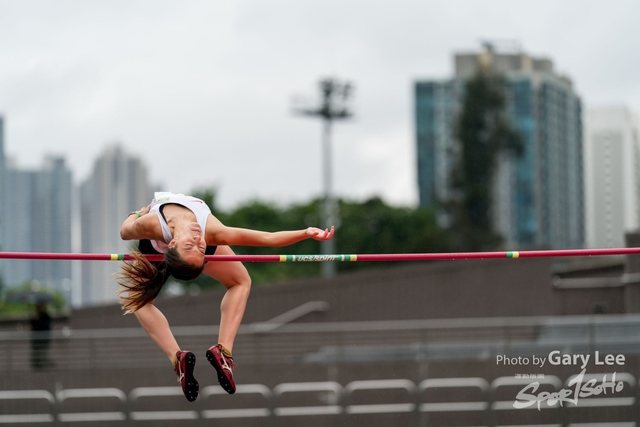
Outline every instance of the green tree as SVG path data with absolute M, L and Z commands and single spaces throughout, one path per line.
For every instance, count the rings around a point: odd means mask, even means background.
M 505 109 L 505 93 L 506 81 L 500 76 L 482 71 L 466 84 L 466 91 L 461 113 L 459 117 L 457 135 L 460 146 L 460 154 L 459 161 L 453 173 L 453 183 L 458 195 L 450 207 L 452 211 L 452 224 L 456 234 L 456 245 L 458 249 L 473 250 L 488 250 L 496 248 L 501 243 L 501 238 L 494 230 L 492 224 L 492 191 L 498 156 L 501 152 L 507 151 L 519 156 L 524 148 L 519 134 L 511 128 Z
M 13 296 L 31 292 L 39 293 L 43 295 L 49 295 L 50 299 L 49 306 L 54 313 L 63 313 L 67 308 L 64 296 L 61 292 L 34 281 L 30 281 L 11 288 L 5 291 L 3 301 L 0 301 L 0 314 L 7 315 L 23 315 L 28 316 L 32 314 L 34 302 L 6 302 L 12 300 Z
M 314 201 L 304 205 L 295 205 L 285 208 L 278 207 L 273 204 L 257 201 L 252 201 L 239 207 L 227 217 L 227 225 L 238 227 L 254 229 L 271 232 L 283 230 L 298 230 L 317 225 L 314 215 L 319 209 L 319 201 Z M 320 266 L 315 263 L 303 263 L 291 265 L 286 268 L 278 263 L 252 263 L 244 263 L 255 283 L 261 283 L 287 280 L 296 278 L 313 276 L 319 274 Z M 305 254 L 319 252 L 319 242 L 312 240 L 305 240 L 290 246 L 277 248 L 240 246 L 232 248 L 237 254 L 250 255 Z
M 337 246 L 340 253 L 363 254 L 444 252 L 452 250 L 451 241 L 448 233 L 437 225 L 435 216 L 432 210 L 403 207 L 393 207 L 386 204 L 379 198 L 375 197 L 361 203 L 340 201 L 340 210 L 342 217 L 342 223 L 337 238 Z M 378 266 L 384 266 L 389 263 L 339 263 L 339 270 L 370 268 Z

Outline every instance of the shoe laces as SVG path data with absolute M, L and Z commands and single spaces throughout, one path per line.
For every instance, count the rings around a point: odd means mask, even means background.
M 178 375 L 177 382 L 181 383 L 185 376 L 184 372 L 182 370 L 179 362 L 175 365 L 174 369 L 177 375 Z
M 221 351 L 221 356 L 223 363 L 223 368 L 225 368 L 231 371 L 232 371 L 237 369 L 237 365 L 233 362 L 233 358 L 225 356 Z
M 178 356 L 174 365 L 174 370 L 178 377 L 177 380 L 181 384 L 182 380 L 185 376 L 184 372 L 182 370 L 181 363 L 181 359 L 179 355 Z

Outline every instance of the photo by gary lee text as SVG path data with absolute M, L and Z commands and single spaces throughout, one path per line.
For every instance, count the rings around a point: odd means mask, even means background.
M 602 354 L 596 350 L 593 355 L 589 354 L 563 354 L 561 351 L 555 350 L 549 353 L 547 357 L 533 355 L 531 358 L 522 356 L 512 357 L 501 355 L 496 355 L 496 364 L 504 366 L 533 366 L 542 367 L 546 364 L 553 365 L 578 366 L 583 370 L 592 359 L 595 365 L 621 366 L 625 364 L 625 356 L 621 354 Z

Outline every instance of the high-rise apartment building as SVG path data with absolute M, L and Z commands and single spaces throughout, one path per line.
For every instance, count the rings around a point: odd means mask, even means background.
M 447 219 L 439 207 L 450 200 L 453 187 L 450 176 L 459 156 L 456 128 L 465 93 L 465 83 L 481 71 L 499 74 L 506 79 L 506 112 L 512 127 L 521 135 L 524 151 L 521 157 L 505 154 L 500 155 L 494 179 L 492 218 L 495 230 L 501 234 L 506 244 L 524 247 L 574 248 L 584 246 L 585 235 L 581 109 L 581 102 L 569 79 L 556 73 L 550 60 L 534 58 L 525 53 L 497 53 L 493 48 L 479 53 L 455 55 L 456 74 L 452 79 L 417 82 L 415 86 L 415 102 L 419 197 L 421 206 L 434 207 L 441 218 Z
M 130 242 L 125 242 L 120 239 L 120 227 L 129 212 L 136 210 L 150 202 L 152 195 L 148 182 L 147 171 L 141 160 L 129 155 L 118 145 L 110 145 L 95 162 L 92 174 L 81 186 L 80 195 L 81 205 L 82 253 L 124 253 L 129 251 Z M 117 262 L 105 262 L 89 261 L 82 264 L 82 305 L 90 305 L 101 304 L 115 301 L 117 286 L 114 281 L 113 274 L 119 267 Z
M 595 108 L 587 111 L 585 122 L 585 151 L 587 216 L 587 242 L 590 247 L 625 247 L 624 233 L 637 230 L 640 225 L 640 128 L 637 116 L 624 107 Z
M 67 168 L 63 157 L 48 156 L 40 170 L 21 170 L 6 161 L 4 151 L 4 120 L 0 115 L 0 201 L 0 250 L 16 252 L 26 251 L 49 252 L 71 252 L 72 173 Z M 11 286 L 33 281 L 39 282 L 44 286 L 58 290 L 68 298 L 71 287 L 72 274 L 70 261 L 3 260 L 0 264 L 0 274 L 6 285 Z
M 4 250 L 2 246 L 2 243 L 4 239 L 4 229 L 6 225 L 4 208 L 6 204 L 4 196 L 5 178 L 5 164 L 4 141 L 4 117 L 0 114 L 0 201 L 3 201 L 0 204 L 0 250 Z M 1 270 L 0 274 L 2 274 Z M 1 276 L 0 280 L 2 280 Z
M 72 237 L 72 174 L 66 166 L 64 157 L 48 156 L 40 170 L 22 170 L 10 164 L 6 165 L 4 173 L 3 230 L 1 245 L 3 251 L 20 252 L 71 252 Z M 14 260 L 5 260 L 1 263 L 3 280 L 9 285 L 17 285 L 25 282 L 38 281 L 43 285 L 61 291 L 68 299 L 71 288 L 72 273 L 70 261 Z

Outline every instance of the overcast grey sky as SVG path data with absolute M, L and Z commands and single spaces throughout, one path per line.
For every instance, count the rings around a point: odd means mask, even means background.
M 85 179 L 106 143 L 120 141 L 130 153 L 143 157 L 152 180 L 175 192 L 189 192 L 197 186 L 218 185 L 221 206 L 228 208 L 253 197 L 282 203 L 305 201 L 321 194 L 321 121 L 294 117 L 289 113 L 293 95 L 317 96 L 317 81 L 326 75 L 351 80 L 356 86 L 353 106 L 357 117 L 334 127 L 334 185 L 337 195 L 361 199 L 375 194 L 394 204 L 416 204 L 415 140 L 413 134 L 413 84 L 416 79 L 445 78 L 453 72 L 453 53 L 479 50 L 481 38 L 517 40 L 528 54 L 552 58 L 558 71 L 571 77 L 586 108 L 622 104 L 640 113 L 640 2 L 636 0 L 544 0 L 540 1 L 500 0 L 381 1 L 371 0 L 288 0 L 172 1 L 0 0 L 0 111 L 6 122 L 5 149 L 23 168 L 38 166 L 47 153 L 65 155 L 77 183 Z

